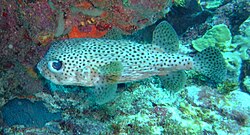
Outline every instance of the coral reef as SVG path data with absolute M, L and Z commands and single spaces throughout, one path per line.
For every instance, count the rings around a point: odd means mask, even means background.
M 171 0 L 159 0 L 152 2 L 148 0 L 146 1 L 127 1 L 125 5 L 122 2 L 115 0 L 110 3 L 109 1 L 89 1 L 83 0 L 79 1 L 75 0 L 67 1 L 51 0 L 47 1 L 43 0 L 35 2 L 30 1 L 26 2 L 21 1 L 17 2 L 13 1 L 9 2 L 4 0 L 1 3 L 1 17 L 1 37 L 1 44 L 5 44 L 1 50 L 6 50 L 10 45 L 10 48 L 29 48 L 27 47 L 18 47 L 22 44 L 29 45 L 33 43 L 41 45 L 45 45 L 57 38 L 66 38 L 67 34 L 70 38 L 81 37 L 101 37 L 105 35 L 107 31 L 113 27 L 116 27 L 122 30 L 126 33 L 130 33 L 143 28 L 153 23 L 165 15 L 161 12 L 160 12 L 171 6 Z M 36 46 L 33 46 L 33 50 L 42 49 Z M 27 42 L 29 43 L 22 43 Z
M 225 58 L 227 65 L 228 74 L 227 75 L 228 81 L 226 82 L 231 82 L 231 86 L 238 82 L 239 77 L 241 73 L 242 64 L 244 60 L 248 60 L 249 58 L 249 35 L 248 37 L 249 18 L 248 18 L 241 24 L 236 24 L 239 26 L 239 30 L 234 30 L 231 25 L 233 24 L 222 22 L 212 22 L 213 27 L 205 32 L 203 29 L 204 36 L 195 40 L 192 40 L 192 46 L 198 51 L 200 51 L 209 46 L 217 46 L 222 52 L 224 58 Z M 197 28 L 195 28 L 194 32 L 200 31 L 200 27 L 202 26 L 206 26 L 205 29 L 209 28 L 210 19 L 208 19 L 204 24 Z M 230 10 L 228 6 L 228 4 L 236 4 L 236 3 L 229 3 L 227 4 L 218 9 L 218 13 L 221 10 Z M 197 33 L 185 33 L 188 34 L 192 34 L 187 36 L 193 36 L 190 38 L 196 38 L 198 37 Z M 230 20 L 231 11 L 226 12 L 226 14 L 229 20 Z M 217 20 L 217 21 L 222 18 L 219 17 L 217 18 L 216 19 L 214 15 L 214 21 Z M 240 35 L 232 35 L 232 33 L 240 33 Z M 190 44 L 191 40 L 187 40 L 187 44 Z M 228 86 L 228 84 L 223 84 L 223 88 L 224 86 Z M 237 4 L 240 4 L 241 5 L 243 1 L 241 1 Z M 228 20 L 224 18 L 223 18 L 222 20 Z M 216 24 L 219 23 L 218 25 L 213 25 Z M 215 14 L 218 15 L 220 14 Z M 220 32 L 218 31 L 221 30 Z
M 84 100 L 84 92 L 68 93 L 68 95 L 57 93 L 56 92 L 52 98 L 50 94 L 39 94 L 41 98 L 45 99 L 46 105 L 53 106 L 62 111 L 63 120 L 59 122 L 48 122 L 45 127 L 40 130 L 37 128 L 27 128 L 20 126 L 15 126 L 15 128 L 5 128 L 3 133 L 14 133 L 18 132 L 29 133 L 56 133 L 73 134 L 80 133 L 93 134 L 97 133 L 104 134 L 129 134 L 133 133 L 144 134 L 199 134 L 205 132 L 213 134 L 231 133 L 232 134 L 239 133 L 243 134 L 249 131 L 247 127 L 249 124 L 249 105 L 246 103 L 249 102 L 249 95 L 239 91 L 231 93 L 227 96 L 217 93 L 217 91 L 208 87 L 200 87 L 190 86 L 178 93 L 172 93 L 161 88 L 156 78 L 152 78 L 143 83 L 141 82 L 133 83 L 128 86 L 127 90 L 132 89 L 132 91 L 121 91 L 115 102 L 109 103 L 102 106 L 88 106 Z
M 0 61 L 1 62 L 0 69 L 0 95 L 0 99 L 1 101 L 0 106 L 1 106 L 6 103 L 9 99 L 12 99 L 16 97 L 23 98 L 34 98 L 34 94 L 44 89 L 42 81 L 38 76 L 34 69 L 29 67 L 26 67 L 23 65 L 18 61 L 14 59 L 10 59 L 6 57 L 2 57 Z
M 56 26 L 57 28 L 55 21 L 56 23 L 57 18 L 60 18 L 58 14 L 50 8 L 50 5 L 45 1 L 40 1 L 33 3 L 21 4 L 18 9 L 20 14 L 19 15 L 18 17 L 23 24 L 24 28 L 26 29 L 28 33 L 30 38 L 36 43 L 40 43 L 43 45 L 47 45 L 54 37 L 56 33 Z
M 169 0 L 165 1 L 163 0 L 159 0 L 152 2 L 148 0 L 144 1 L 135 1 L 131 0 L 125 1 L 119 1 L 115 0 L 110 2 L 111 1 L 101 1 L 97 0 L 87 1 L 86 0 L 78 1 L 73 0 L 64 2 L 55 0 L 51 0 L 49 4 L 52 9 L 58 9 L 65 14 L 64 20 L 65 24 L 63 30 L 74 26 L 74 31 L 83 29 L 82 33 L 87 30 L 90 36 L 91 33 L 94 37 L 96 31 L 102 33 L 106 31 L 112 27 L 117 27 L 121 29 L 125 32 L 129 32 L 129 33 L 142 28 L 154 22 L 163 16 L 163 13 L 159 13 L 159 11 L 163 11 L 166 8 L 171 6 Z M 74 33 L 71 31 L 71 35 Z

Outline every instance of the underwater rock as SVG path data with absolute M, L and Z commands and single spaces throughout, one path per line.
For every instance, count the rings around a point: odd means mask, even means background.
M 183 34 L 189 27 L 196 26 L 205 22 L 208 17 L 212 16 L 211 12 L 204 10 L 203 10 L 196 0 L 178 0 L 180 1 L 175 1 L 173 2 L 185 1 L 185 3 L 183 6 L 177 5 L 179 4 L 174 3 L 175 5 L 171 7 L 171 11 L 167 14 L 166 15 L 166 20 L 173 26 L 177 33 L 179 35 Z
M 233 37 L 233 43 L 235 47 L 236 45 L 238 49 L 239 48 L 240 55 L 243 60 L 248 60 L 250 57 L 249 51 L 250 45 L 250 17 L 242 23 L 239 28 L 239 30 L 241 34 L 242 35 L 237 35 Z
M 224 0 L 201 0 L 201 6 L 202 4 L 203 8 L 210 9 L 216 9 L 217 8 L 223 4 Z
M 223 53 L 222 53 L 224 58 L 225 58 L 226 65 L 227 69 L 228 70 L 232 72 L 238 76 L 239 76 L 241 67 L 242 61 L 240 57 L 240 53 L 238 52 L 225 52 Z
M 240 33 L 245 36 L 250 36 L 250 16 L 240 25 L 239 29 Z
M 250 94 L 250 76 L 246 76 L 244 79 L 244 82 L 243 83 L 246 88 L 246 89 Z
M 84 134 L 89 135 L 109 133 L 108 129 L 105 123 L 90 119 L 86 118 L 80 118 L 74 119 L 76 118 L 72 118 L 69 120 L 65 121 L 61 121 L 59 125 L 60 125 L 61 129 L 65 130 L 63 131 L 63 135 L 64 134 L 74 135 L 79 134 L 79 135 Z
M 0 108 L 9 100 L 15 98 L 15 97 L 26 98 L 34 98 L 33 94 L 34 94 L 43 89 L 43 84 L 41 79 L 39 79 L 33 68 L 23 66 L 18 60 L 13 57 L 15 56 L 0 56 L 1 57 L 0 62 L 0 100 Z
M 47 108 L 43 105 L 43 102 L 39 102 L 39 101 L 33 103 L 30 101 L 26 99 L 14 99 L 12 100 L 11 100 L 6 104 L 2 107 L 1 111 L 3 116 L 3 120 L 6 125 L 8 126 L 19 125 L 23 125 L 26 127 L 36 127 L 41 128 L 48 122 L 53 120 L 57 120 L 61 119 L 61 114 L 59 113 L 50 113 Z
M 234 45 L 238 47 L 239 48 L 240 56 L 243 60 L 248 60 L 250 57 L 249 51 L 250 45 L 249 40 L 250 42 L 250 37 L 245 37 L 241 35 L 236 35 L 233 40 L 234 40 Z
M 232 104 L 233 102 L 235 106 L 232 107 L 231 105 L 231 108 L 244 111 L 247 116 L 248 114 L 250 119 L 250 95 L 244 92 L 242 92 L 238 90 L 231 92 L 229 96 L 231 98 L 229 98 Z M 250 120 L 249 123 L 250 125 Z
M 250 2 L 246 0 L 239 0 L 235 1 L 229 1 L 231 2 L 225 1 L 223 2 L 228 2 L 228 3 L 217 8 L 213 13 L 214 13 L 212 18 L 208 19 L 207 22 L 213 25 L 220 24 L 226 24 L 230 29 L 232 34 L 234 35 L 238 33 L 238 29 L 242 22 L 243 22 L 249 17 L 250 11 Z

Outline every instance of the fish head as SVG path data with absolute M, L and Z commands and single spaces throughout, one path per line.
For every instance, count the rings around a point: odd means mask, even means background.
M 37 65 L 37 68 L 41 75 L 45 78 L 56 84 L 61 85 L 76 85 L 80 86 L 83 85 L 85 80 L 84 79 L 86 75 L 82 73 L 82 69 L 84 69 L 84 66 L 79 59 L 80 52 L 76 52 L 78 51 L 70 48 L 70 46 L 66 46 L 62 44 L 55 44 L 50 47 L 50 48 L 46 54 Z M 85 58 L 81 58 L 82 61 Z
M 66 67 L 65 66 L 65 61 L 58 56 L 60 55 L 54 55 L 50 50 L 41 61 L 37 64 L 37 68 L 42 76 L 47 79 L 51 81 L 56 84 L 64 84 L 62 83 L 68 80 L 66 79 L 70 79 L 66 77 L 69 76 L 65 74 L 65 68 L 68 68 Z

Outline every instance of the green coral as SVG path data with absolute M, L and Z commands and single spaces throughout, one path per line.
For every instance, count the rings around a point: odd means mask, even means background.
M 194 48 L 198 51 L 201 51 L 211 46 L 215 46 L 219 48 L 221 49 L 219 50 L 229 51 L 236 47 L 234 45 L 233 47 L 231 43 L 232 37 L 230 31 L 226 25 L 224 24 L 220 24 L 215 26 L 214 26 L 205 33 L 202 37 L 192 41 L 192 44 Z

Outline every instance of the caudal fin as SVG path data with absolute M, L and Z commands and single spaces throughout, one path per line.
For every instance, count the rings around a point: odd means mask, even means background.
M 202 74 L 206 76 L 212 80 L 216 83 L 220 83 L 220 82 L 224 81 L 226 74 L 227 70 L 226 69 L 226 64 L 222 54 L 221 53 L 217 48 L 213 47 L 208 47 L 201 52 L 197 54 L 194 58 L 194 69 Z

